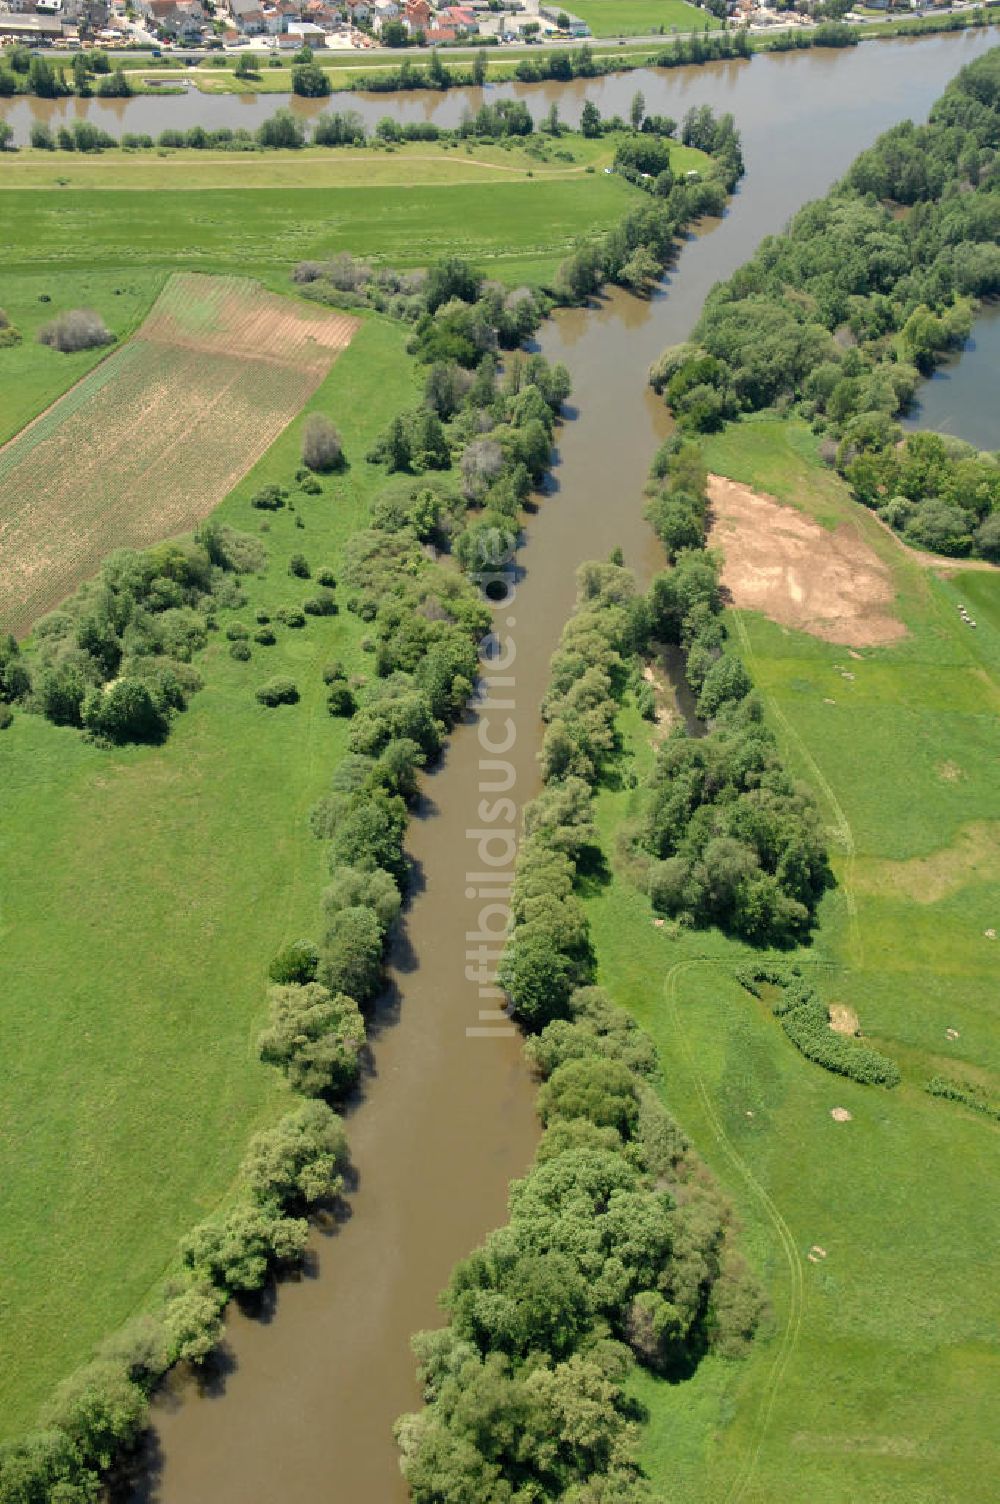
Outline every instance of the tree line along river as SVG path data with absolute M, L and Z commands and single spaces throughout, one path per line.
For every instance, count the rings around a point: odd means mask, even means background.
M 159 1399 L 145 1473 L 130 1498 L 164 1504 L 388 1504 L 405 1499 L 391 1428 L 396 1416 L 419 1403 L 408 1342 L 413 1331 L 440 1320 L 435 1300 L 453 1264 L 504 1218 L 507 1181 L 525 1169 L 536 1139 L 532 1088 L 516 1036 L 481 1023 L 478 987 L 466 977 L 466 952 L 480 922 L 482 759 L 507 762 L 518 807 L 537 791 L 536 755 L 542 738 L 539 712 L 549 658 L 574 599 L 576 565 L 620 546 L 644 583 L 662 560 L 643 515 L 642 488 L 652 454 L 665 429 L 665 411 L 646 386 L 647 367 L 663 348 L 688 336 L 710 287 L 738 267 L 805 202 L 823 193 L 880 131 L 907 116 L 921 119 L 961 65 L 989 48 L 992 38 L 981 31 L 823 52 L 758 56 L 751 61 L 555 84 L 495 86 L 490 97 L 521 97 L 540 118 L 555 99 L 565 122 L 575 124 L 588 97 L 605 113 L 625 113 L 634 90 L 643 89 L 649 110 L 680 117 L 693 102 L 733 112 L 742 135 L 748 173 L 727 215 L 689 239 L 661 288 L 646 302 L 616 291 L 588 309 L 559 312 L 542 328 L 538 344 L 548 359 L 565 361 L 573 378 L 572 408 L 561 431 L 552 483 L 526 523 L 514 597 L 497 609 L 497 630 L 505 644 L 504 689 L 470 712 L 431 778 L 407 843 L 416 873 L 415 895 L 391 957 L 391 985 L 373 1028 L 375 1071 L 347 1122 L 357 1179 L 349 1217 L 331 1234 L 315 1233 L 310 1274 L 282 1285 L 263 1320 L 231 1313 L 225 1364 L 203 1392 L 179 1382 Z M 116 131 L 258 123 L 286 100 L 274 97 L 191 95 L 118 101 L 8 101 L 0 108 L 24 140 L 33 119 L 85 114 Z M 371 123 L 381 116 L 454 124 L 482 95 L 465 89 L 442 94 L 350 96 L 293 104 L 299 110 L 354 107 Z M 988 339 L 995 363 L 997 320 Z

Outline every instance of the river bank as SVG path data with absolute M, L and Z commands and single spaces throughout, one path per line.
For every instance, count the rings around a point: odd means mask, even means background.
M 577 128 L 584 100 L 592 100 L 606 117 L 618 114 L 627 119 L 631 98 L 637 89 L 645 93 L 649 107 L 680 117 L 689 102 L 711 102 L 714 108 L 731 108 L 717 102 L 739 73 L 756 65 L 766 68 L 794 65 L 802 53 L 761 48 L 750 58 L 656 69 L 646 66 L 593 78 L 524 83 L 511 79 L 488 82 L 484 89 L 461 84 L 446 90 L 365 92 L 363 77 L 350 89 L 334 90 L 326 98 L 306 99 L 290 94 L 290 74 L 283 80 L 284 88 L 262 93 L 240 86 L 240 92 L 184 90 L 166 95 L 154 91 L 126 99 L 68 98 L 50 100 L 24 96 L 0 99 L 0 120 L 12 126 L 14 146 L 27 146 L 32 124 L 38 122 L 55 129 L 74 120 L 87 120 L 118 137 L 125 132 L 156 135 L 164 129 L 185 130 L 198 124 L 207 129 L 244 127 L 253 130 L 280 107 L 288 107 L 305 123 L 328 111 L 357 110 L 370 130 L 387 113 L 402 124 L 429 121 L 452 128 L 460 124 L 465 111 L 475 113 L 486 100 L 523 99 L 538 123 L 554 101 L 564 122 Z M 884 54 L 884 48 L 942 46 L 952 39 L 947 35 L 924 38 L 904 32 L 898 37 L 880 37 L 871 27 L 864 35 L 884 46 L 859 49 L 872 56 L 872 76 L 880 71 L 873 59 Z M 850 47 L 842 49 L 815 48 L 815 66 L 822 72 L 837 70 L 844 58 L 860 50 Z M 980 30 L 953 33 L 955 41 L 984 36 Z

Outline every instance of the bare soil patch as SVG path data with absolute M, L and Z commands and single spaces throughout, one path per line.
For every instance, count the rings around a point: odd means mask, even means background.
M 357 330 L 358 320 L 300 307 L 244 279 L 182 275 L 173 277 L 137 334 L 0 450 L 0 628 L 21 633 L 97 570 L 103 557 L 116 547 L 143 547 L 194 527 L 211 512 L 298 413 Z
M 811 518 L 742 483 L 712 474 L 707 482 L 713 520 L 709 542 L 724 552 L 722 582 L 736 605 L 762 612 L 777 622 L 832 642 L 861 647 L 897 642 L 907 631 L 892 610 L 894 595 L 890 572 L 856 530 L 845 524 L 829 532 Z
M 851 1036 L 858 1034 L 860 1026 L 858 1017 L 855 1011 L 847 1005 L 839 1004 L 831 1004 L 828 1009 L 831 1030 L 840 1034 Z

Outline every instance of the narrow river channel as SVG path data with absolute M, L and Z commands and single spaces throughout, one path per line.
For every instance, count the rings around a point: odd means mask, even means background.
M 679 73 L 633 75 L 541 94 L 559 98 L 567 120 L 590 95 L 606 109 L 623 109 L 635 88 L 643 87 L 649 110 L 679 116 L 693 100 L 732 110 L 743 135 L 748 173 L 729 215 L 688 241 L 663 289 L 647 303 L 616 292 L 589 310 L 561 313 L 543 329 L 539 345 L 549 358 L 565 360 L 574 380 L 573 417 L 562 427 L 553 486 L 527 521 L 516 598 L 498 611 L 498 630 L 517 650 L 497 697 L 514 705 L 482 710 L 453 736 L 444 765 L 427 781 L 426 800 L 407 843 L 420 880 L 393 962 L 394 994 L 375 1033 L 375 1074 L 348 1124 L 358 1183 L 349 1218 L 331 1235 L 316 1235 L 311 1276 L 282 1286 L 267 1320 L 234 1315 L 228 1323 L 229 1369 L 207 1395 L 183 1387 L 157 1404 L 155 1454 L 135 1500 L 177 1504 L 386 1504 L 405 1499 L 390 1428 L 396 1415 L 418 1403 L 408 1343 L 413 1330 L 440 1320 L 435 1301 L 453 1263 L 503 1218 L 506 1181 L 523 1170 L 534 1146 L 533 1094 L 516 1039 L 479 1018 L 482 1001 L 465 975 L 467 935 L 476 933 L 482 901 L 466 876 L 484 868 L 469 832 L 482 826 L 479 758 L 500 755 L 515 768 L 518 804 L 536 791 L 541 699 L 550 655 L 573 601 L 575 567 L 620 545 L 644 579 L 658 563 L 652 537 L 642 518 L 642 483 L 663 426 L 663 413 L 645 386 L 647 366 L 663 347 L 688 335 L 710 286 L 745 261 L 764 234 L 778 230 L 802 203 L 822 193 L 879 131 L 905 116 L 922 117 L 960 65 L 985 50 L 992 39 L 982 33 L 866 46 L 838 53 L 785 55 Z M 382 96 L 377 111 L 394 112 L 393 96 Z M 449 96 L 435 110 L 453 109 Z

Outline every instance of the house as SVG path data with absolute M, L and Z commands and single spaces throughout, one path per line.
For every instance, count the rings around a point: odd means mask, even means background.
M 265 31 L 265 23 L 261 0 L 230 0 L 230 8 L 235 25 L 243 35 L 259 35 Z
M 200 39 L 206 23 L 206 14 L 200 0 L 149 0 L 148 10 L 152 21 L 164 35 L 186 41 Z
M 399 20 L 401 12 L 401 6 L 394 0 L 373 0 L 372 9 L 372 23 L 374 31 L 379 32 L 385 24 Z
M 427 30 L 425 34 L 425 40 L 428 45 L 433 46 L 455 42 L 458 38 L 456 31 L 450 27 L 444 27 L 435 25 Z
M 404 25 L 411 36 L 418 31 L 427 32 L 431 25 L 433 13 L 428 0 L 406 0 L 402 20 Z
M 326 33 L 323 28 L 312 22 L 299 21 L 288 24 L 286 33 L 287 37 L 295 42 L 299 47 L 308 46 L 314 50 L 324 48 L 326 44 Z
M 462 6 L 447 6 L 438 11 L 438 24 L 443 27 L 453 29 L 458 35 L 471 34 L 478 31 L 478 21 L 474 12 L 470 7 Z
M 371 14 L 371 6 L 368 0 L 346 0 L 346 8 L 350 22 L 355 25 L 359 25 L 369 21 Z
M 0 37 L 9 37 L 15 40 L 29 45 L 43 43 L 59 43 L 62 38 L 62 24 L 59 18 L 54 16 L 0 14 Z

